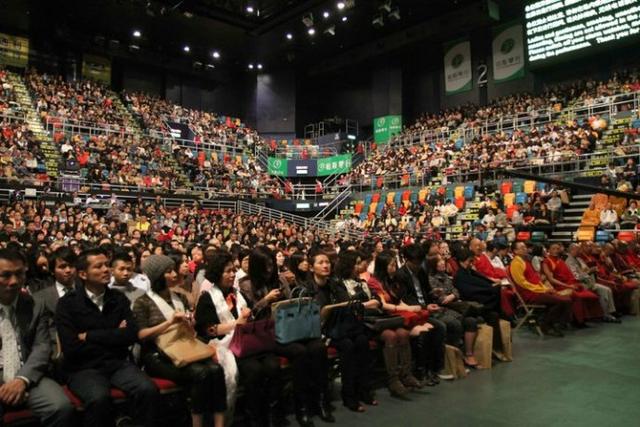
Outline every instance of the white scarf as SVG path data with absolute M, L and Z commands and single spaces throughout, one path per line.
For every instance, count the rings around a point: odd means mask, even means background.
M 229 419 L 233 418 L 233 412 L 237 390 L 238 370 L 234 354 L 228 349 L 235 330 L 232 330 L 221 339 L 215 338 L 208 342 L 215 344 L 217 349 L 217 355 L 219 364 L 223 367 L 227 392 L 228 410 Z M 235 321 L 236 320 L 228 306 L 222 291 L 215 284 L 207 291 L 210 296 L 221 324 Z M 237 292 L 236 305 L 238 313 L 241 313 L 242 309 L 247 307 L 246 301 L 240 292 Z
M 147 294 L 153 301 L 164 316 L 166 320 L 170 320 L 175 312 L 185 312 L 185 308 L 184 305 L 178 296 L 171 292 L 170 293 L 171 300 L 173 307 L 166 302 L 165 299 L 150 289 Z

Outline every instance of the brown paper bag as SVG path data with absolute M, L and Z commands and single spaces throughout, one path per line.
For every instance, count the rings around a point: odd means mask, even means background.
M 182 367 L 197 361 L 213 357 L 215 354 L 215 348 L 200 341 L 196 338 L 192 329 L 186 324 L 181 323 L 172 325 L 162 334 L 156 338 L 156 345 L 173 363 L 177 367 Z
M 500 360 L 509 362 L 513 361 L 512 348 L 512 330 L 511 325 L 507 320 L 500 319 L 499 322 L 500 327 L 501 339 L 503 347 Z
M 453 375 L 455 379 L 463 378 L 467 376 L 466 371 L 464 364 L 462 351 L 456 347 L 448 345 L 445 345 L 445 366 L 444 370 L 445 374 L 449 374 Z
M 478 326 L 478 333 L 474 347 L 474 355 L 479 364 L 477 368 L 480 369 L 492 369 L 492 356 L 493 334 L 494 332 L 492 327 L 485 324 L 483 324 Z

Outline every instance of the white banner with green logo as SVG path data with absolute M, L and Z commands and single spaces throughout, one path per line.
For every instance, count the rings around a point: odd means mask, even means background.
M 374 142 L 379 143 L 384 143 L 388 142 L 391 137 L 402 132 L 402 116 L 398 115 L 391 115 L 376 118 L 373 120 L 374 136 Z
M 499 27 L 494 29 L 494 34 L 492 46 L 493 58 L 493 78 L 495 82 L 502 82 L 517 79 L 524 77 L 525 71 L 525 63 L 523 33 L 523 29 L 522 25 L 518 23 Z
M 452 42 L 444 46 L 445 55 L 444 56 L 444 67 L 445 89 L 446 96 L 467 91 L 472 90 L 472 77 L 471 44 L 467 39 L 462 41 Z

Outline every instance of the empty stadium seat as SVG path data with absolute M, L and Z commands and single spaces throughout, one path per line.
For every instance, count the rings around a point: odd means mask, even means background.
M 594 240 L 595 232 L 595 228 L 593 227 L 587 227 L 589 226 L 584 227 L 580 226 L 582 227 L 579 227 L 576 233 L 576 240 L 581 241 L 592 241 Z
M 369 206 L 368 204 L 368 209 L 367 209 L 369 213 L 374 213 L 375 215 L 378 205 L 383 205 L 377 202 L 372 202 Z
M 518 192 L 520 193 L 516 193 L 515 198 L 515 203 L 517 204 L 521 204 L 523 205 L 527 203 L 528 198 L 527 194 L 523 192 Z
M 506 208 L 506 214 L 509 219 L 511 219 L 515 211 L 516 213 L 517 209 L 517 206 L 512 204 Z M 506 207 L 506 204 L 505 205 Z
M 465 205 L 465 198 L 463 197 L 456 197 L 455 201 L 455 205 L 459 210 L 463 210 Z
M 475 195 L 475 189 L 473 185 L 468 185 L 464 187 L 464 198 L 468 201 L 473 200 Z
M 595 238 L 597 242 L 608 242 L 612 240 L 613 240 L 613 236 L 611 232 L 604 230 L 597 230 Z
M 396 192 L 388 192 L 386 198 L 386 204 L 390 205 L 394 203 L 395 193 Z
M 545 232 L 541 231 L 532 231 L 530 240 L 533 242 L 544 242 L 547 240 L 547 236 Z
M 371 202 L 376 202 L 376 203 L 380 201 L 381 195 L 380 193 L 375 193 L 372 195 Z
M 503 181 L 500 186 L 500 190 L 501 194 L 506 195 L 504 194 L 512 193 L 513 189 L 513 183 L 510 181 Z
M 636 233 L 632 231 L 620 231 L 617 236 L 618 239 L 622 241 L 629 242 L 634 241 L 635 239 L 635 235 Z
M 461 197 L 464 197 L 465 187 L 463 186 L 456 186 L 454 190 L 454 198 L 457 199 Z
M 528 180 L 524 182 L 524 192 L 528 194 L 531 194 L 535 192 L 536 190 L 536 182 L 531 180 Z
M 519 241 L 527 241 L 531 239 L 531 232 L 523 231 L 521 231 L 517 233 L 516 239 Z
M 505 207 L 510 207 L 515 205 L 515 197 L 516 197 L 514 193 L 506 193 L 508 194 L 504 194 L 503 202 Z
M 364 203 L 365 205 L 369 205 L 373 200 L 372 201 L 372 196 L 371 194 L 367 194 L 366 196 L 365 194 Z
M 524 188 L 523 181 L 517 180 L 513 183 L 513 189 L 512 191 L 516 193 L 523 192 Z
M 364 202 L 357 202 L 354 207 L 354 211 L 353 209 L 354 214 L 359 215 L 363 210 L 363 206 L 364 208 L 365 204 Z
M 403 194 L 402 192 L 396 192 L 395 195 L 393 202 L 396 206 L 400 206 L 402 200 Z
M 407 190 L 402 193 L 402 201 L 409 201 L 411 197 L 412 192 L 409 190 Z
M 418 196 L 418 202 L 422 204 L 423 203 L 424 203 L 426 199 L 428 194 L 429 194 L 429 190 L 427 189 L 423 189 L 419 191 Z

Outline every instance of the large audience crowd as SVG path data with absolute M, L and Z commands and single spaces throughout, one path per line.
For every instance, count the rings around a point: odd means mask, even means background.
M 621 315 L 637 311 L 640 270 L 640 245 L 616 240 L 601 246 L 588 242 L 569 246 L 553 243 L 546 247 L 494 238 L 483 241 L 472 235 L 452 242 L 415 230 L 411 242 L 399 239 L 354 241 L 288 223 L 224 211 L 206 211 L 196 205 L 167 209 L 159 197 L 150 202 L 123 203 L 113 196 L 107 208 L 95 210 L 78 199 L 67 203 L 24 200 L 0 207 L 0 302 L 3 307 L 16 307 L 18 317 L 33 319 L 19 330 L 31 338 L 21 351 L 9 342 L 16 330 L 2 319 L 4 382 L 0 389 L 3 412 L 25 404 L 47 425 L 70 426 L 75 415 L 72 402 L 83 407 L 83 425 L 110 426 L 116 414 L 110 398 L 110 386 L 122 390 L 134 404 L 131 415 L 145 425 L 160 425 L 166 419 L 158 387 L 163 379 L 179 385 L 188 398 L 192 426 L 202 426 L 209 415 L 216 427 L 233 417 L 249 426 L 286 426 L 290 398 L 298 425 L 312 427 L 314 417 L 333 423 L 330 365 L 337 354 L 341 383 L 340 397 L 346 409 L 365 413 L 368 406 L 379 404 L 373 389 L 372 343 L 381 350 L 389 393 L 400 397 L 456 376 L 444 364 L 452 351 L 469 370 L 491 362 L 478 353 L 481 328 L 505 329 L 501 322 L 519 319 L 528 303 L 542 307 L 536 321 L 543 335 L 559 337 L 596 321 L 619 323 Z M 296 289 L 303 289 L 323 310 L 323 336 L 270 344 L 246 355 L 230 344 L 237 329 L 247 333 L 246 323 L 269 320 L 277 302 L 298 296 Z M 175 365 L 161 339 L 174 325 L 194 331 L 208 349 L 204 356 Z M 488 344 L 497 360 L 508 361 L 509 334 L 495 333 Z M 358 307 L 366 313 L 365 318 L 348 316 Z M 285 393 L 286 377 L 291 379 L 292 393 Z
M 46 121 L 50 119 L 61 120 L 77 124 L 84 124 L 88 126 L 115 129 L 126 129 L 130 128 L 126 115 L 119 111 L 114 100 L 117 96 L 104 85 L 98 82 L 87 80 L 66 81 L 63 77 L 58 75 L 44 74 L 31 70 L 25 76 L 28 88 L 37 97 L 34 101 L 36 108 L 42 119 Z
M 416 122 L 406 127 L 403 133 L 396 138 L 401 139 L 407 135 L 418 135 L 429 130 L 436 130 L 444 132 L 452 131 L 461 128 L 471 128 L 482 127 L 500 120 L 516 117 L 523 119 L 534 120 L 540 116 L 559 113 L 563 109 L 569 107 L 586 107 L 604 103 L 614 95 L 636 92 L 640 91 L 640 76 L 638 68 L 632 68 L 613 73 L 607 81 L 599 81 L 592 78 L 582 79 L 547 87 L 539 94 L 522 93 L 495 99 L 485 106 L 469 104 L 437 113 L 428 113 L 418 118 Z

